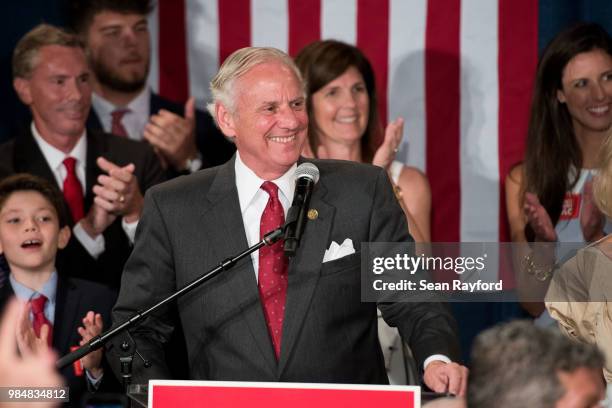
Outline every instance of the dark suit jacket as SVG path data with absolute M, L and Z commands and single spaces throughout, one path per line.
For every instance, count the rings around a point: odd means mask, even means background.
M 339 243 L 350 237 L 359 252 L 361 242 L 402 242 L 411 240 L 403 213 L 397 202 L 385 171 L 376 167 L 341 161 L 313 161 L 320 169 L 320 180 L 313 192 L 310 207 L 318 210 L 318 219 L 308 222 L 297 255 L 290 263 L 287 298 L 280 358 L 277 363 L 267 330 L 251 259 L 243 259 L 232 269 L 221 274 L 178 301 L 178 306 L 187 344 L 192 379 L 361 383 L 384 383 L 388 381 L 378 340 L 376 303 L 361 303 L 360 252 L 322 264 L 323 254 L 333 240 Z M 173 180 L 149 190 L 134 250 L 126 266 L 120 294 L 112 315 L 116 322 L 124 320 L 135 311 L 161 299 L 227 258 L 248 247 L 240 210 L 235 180 L 234 159 L 227 164 Z M 458 346 L 453 319 L 441 305 L 430 303 L 379 304 L 386 322 L 399 329 L 412 348 L 419 365 L 430 355 L 438 353 L 458 359 Z M 135 382 L 144 382 L 149 378 L 163 378 L 168 375 L 163 363 L 161 344 L 167 340 L 175 324 L 170 314 L 161 312 L 133 331 L 139 351 L 154 362 L 150 370 L 135 366 Z
M 198 149 L 202 157 L 202 168 L 206 168 L 222 164 L 226 162 L 231 158 L 235 151 L 235 145 L 227 140 L 223 134 L 215 124 L 213 119 L 207 111 L 196 110 L 196 141 Z M 184 106 L 173 102 L 162 97 L 155 93 L 151 93 L 150 104 L 150 110 L 151 114 L 156 114 L 159 110 L 164 109 L 180 115 L 184 115 Z M 92 107 L 87 123 L 87 127 L 91 129 L 102 129 L 101 121 Z M 170 175 L 172 178 L 180 174 L 172 171 Z
M 77 331 L 78 327 L 82 326 L 82 319 L 88 311 L 94 311 L 102 315 L 105 330 L 110 327 L 111 310 L 117 295 L 116 291 L 95 283 L 82 280 L 69 278 L 59 275 L 56 296 L 56 302 L 53 332 L 53 347 L 60 356 L 67 354 L 72 346 L 78 346 L 81 338 Z M 77 377 L 72 365 L 63 369 L 61 373 L 70 389 L 70 406 L 80 406 L 80 402 L 88 388 L 85 375 Z M 111 372 L 106 372 L 98 390 L 108 392 L 121 392 L 121 387 Z M 0 288 L 0 313 L 4 307 L 8 299 L 14 295 L 10 282 L 6 280 L 4 287 Z
M 93 203 L 94 195 L 92 189 L 97 182 L 97 178 L 102 172 L 96 164 L 96 160 L 100 155 L 120 166 L 135 163 L 135 173 L 142 194 L 151 186 L 163 181 L 165 177 L 158 160 L 150 146 L 137 142 L 95 131 L 87 131 L 87 140 L 86 192 L 84 204 L 86 213 Z M 131 250 L 131 245 L 121 226 L 121 218 L 119 218 L 104 231 L 105 251 L 96 261 L 89 255 L 76 238 L 72 237 L 67 248 L 58 255 L 58 268 L 76 277 L 100 282 L 118 288 L 123 267 Z M 40 176 L 57 185 L 57 182 L 41 151 L 28 128 L 23 134 L 0 146 L 0 178 L 16 173 L 25 172 Z M 66 213 L 70 218 L 70 213 L 67 209 Z

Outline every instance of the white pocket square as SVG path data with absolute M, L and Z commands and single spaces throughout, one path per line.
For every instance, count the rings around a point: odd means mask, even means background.
M 354 253 L 355 251 L 352 240 L 350 238 L 346 238 L 340 246 L 337 242 L 333 241 L 330 246 L 325 252 L 323 260 L 323 264 L 324 263 L 338 259 Z

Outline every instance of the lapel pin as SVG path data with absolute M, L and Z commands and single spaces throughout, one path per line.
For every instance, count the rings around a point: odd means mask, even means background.
M 308 214 L 307 212 L 308 219 L 312 220 L 316 220 L 318 217 L 318 211 L 315 209 L 309 209 Z

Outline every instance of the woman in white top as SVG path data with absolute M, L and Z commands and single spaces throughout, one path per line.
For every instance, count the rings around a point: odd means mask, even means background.
M 403 131 L 403 119 L 399 118 L 389 124 L 385 130 L 382 145 L 380 142 L 383 132 L 378 113 L 374 73 L 368 60 L 357 47 L 334 40 L 313 42 L 300 51 L 296 58 L 296 63 L 300 69 L 307 85 L 307 107 L 309 115 L 309 145 L 304 154 L 320 158 L 340 159 L 375 164 L 388 170 L 407 218 L 410 231 L 416 242 L 430 242 L 431 191 L 426 176 L 417 169 L 393 161 L 401 140 Z
M 512 169 L 505 182 L 507 213 L 513 242 L 593 242 L 604 236 L 605 219 L 592 201 L 592 169 L 596 167 L 597 155 L 612 123 L 612 41 L 606 31 L 595 23 L 580 23 L 558 34 L 542 53 L 538 66 L 529 125 L 525 161 Z M 555 263 L 554 250 L 525 251 L 521 261 L 523 272 L 536 277 L 530 284 L 537 287 L 539 280 L 544 291 Z M 544 309 L 543 301 L 522 304 L 534 316 L 539 316 Z

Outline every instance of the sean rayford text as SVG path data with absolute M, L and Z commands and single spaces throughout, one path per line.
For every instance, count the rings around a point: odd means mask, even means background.
M 487 282 L 479 279 L 474 282 L 466 282 L 456 279 L 449 282 L 431 282 L 427 280 L 419 280 L 418 282 L 407 280 L 402 280 L 395 282 L 385 282 L 379 279 L 373 281 L 373 289 L 376 291 L 418 291 L 463 292 L 482 292 L 503 291 L 503 283 L 501 279 L 495 282 Z

